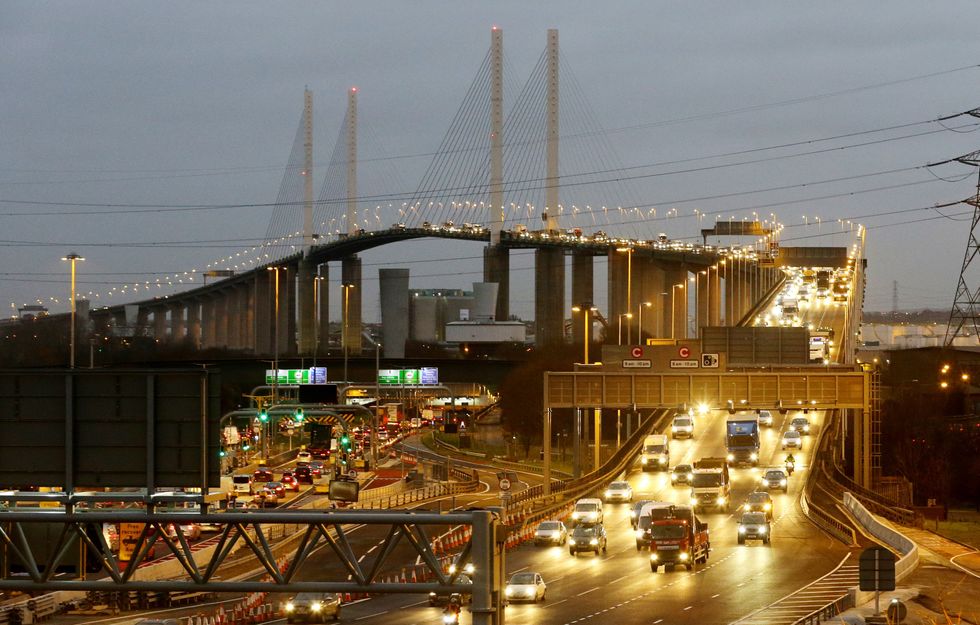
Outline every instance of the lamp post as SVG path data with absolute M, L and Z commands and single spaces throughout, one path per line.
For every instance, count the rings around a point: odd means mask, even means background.
M 342 284 L 341 286 L 343 293 L 343 313 L 342 336 L 343 363 L 344 367 L 344 382 L 346 386 L 348 379 L 348 348 L 349 342 L 348 331 L 349 291 L 356 285 L 350 284 Z
M 642 333 L 642 312 L 644 307 L 651 307 L 653 306 L 652 302 L 643 302 L 638 305 L 638 341 L 642 344 L 643 340 Z
M 320 296 L 321 284 L 324 278 L 318 275 L 314 279 L 314 287 L 313 291 L 314 299 L 314 313 L 313 317 L 314 331 L 313 360 L 313 366 L 315 367 L 317 363 L 317 358 L 320 339 L 319 331 L 321 322 L 320 313 Z
M 70 262 L 70 354 L 69 361 L 70 369 L 75 369 L 75 360 L 76 348 L 75 344 L 76 326 L 76 262 L 86 260 L 77 253 L 70 253 L 61 259 Z
M 375 408 L 373 412 L 372 425 L 370 438 L 371 446 L 371 470 L 377 470 L 378 455 L 377 454 L 377 431 L 379 419 L 378 411 L 380 410 L 380 354 L 381 344 L 375 341 L 376 351 L 376 358 L 375 393 L 376 397 Z
M 618 315 L 618 345 L 622 345 L 622 322 L 623 318 L 632 319 L 632 313 L 628 312 L 626 313 L 622 313 Z M 629 324 L 626 325 L 629 327 Z
M 616 252 L 622 252 L 627 254 L 628 262 L 627 291 L 627 311 L 631 311 L 632 307 L 631 294 L 631 264 L 634 248 L 631 246 L 625 247 L 617 248 Z M 627 343 L 631 345 L 631 325 L 628 323 L 627 330 Z M 627 312 L 628 319 L 632 318 L 631 312 Z M 618 344 L 622 344 L 621 339 Z
M 583 312 L 584 336 L 584 364 L 589 365 L 589 329 L 592 313 L 596 308 L 588 304 L 584 304 L 581 306 L 574 306 L 572 309 L 573 312 Z

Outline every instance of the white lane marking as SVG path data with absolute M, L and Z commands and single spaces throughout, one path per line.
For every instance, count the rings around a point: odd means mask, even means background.
M 693 606 L 688 606 L 684 608 L 684 612 L 685 611 L 689 610 L 693 608 Z
M 370 554 L 371 553 L 380 545 L 375 545 L 368 549 L 366 553 Z
M 625 575 L 609 583 L 614 584 L 627 578 L 633 576 L 631 575 Z
M 580 593 L 576 596 L 582 596 L 589 593 L 599 589 L 599 587 L 595 587 L 591 589 Z
M 359 617 L 353 620 L 357 621 L 367 619 L 382 615 L 388 612 L 389 611 L 383 611 L 378 613 L 377 613 L 360 617 Z
M 541 608 L 545 608 L 549 607 L 563 603 L 567 601 L 567 599 L 563 599 L 555 602 L 551 602 L 544 606 Z
M 719 594 L 712 595 L 711 599 L 716 598 L 720 596 L 720 592 Z
M 655 621 L 654 620 L 653 625 L 656 625 L 662 622 L 663 620 L 664 619 L 659 619 Z

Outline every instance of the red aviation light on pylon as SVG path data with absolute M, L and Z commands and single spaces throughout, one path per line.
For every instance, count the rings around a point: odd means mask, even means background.
M 351 93 L 356 93 L 358 92 L 358 88 L 356 86 L 350 88 Z
M 492 31 L 496 31 L 499 30 L 499 27 L 495 25 L 493 25 L 491 29 Z

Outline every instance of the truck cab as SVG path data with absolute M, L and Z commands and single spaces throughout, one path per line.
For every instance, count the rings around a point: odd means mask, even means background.
M 710 543 L 707 524 L 702 522 L 694 513 L 690 506 L 672 506 L 668 508 L 665 517 L 653 521 L 650 528 L 650 560 L 651 572 L 657 572 L 660 566 L 683 565 L 690 571 L 698 564 L 706 562 L 710 554 Z
M 669 443 L 666 435 L 660 434 L 646 436 L 644 440 L 640 459 L 642 471 L 661 470 L 669 470 Z
M 643 506 L 639 514 L 635 530 L 636 546 L 637 551 L 650 547 L 651 537 L 651 527 L 656 520 L 667 518 L 670 508 L 674 507 L 674 503 L 659 501 L 650 502 Z
M 710 508 L 714 508 L 727 513 L 730 509 L 731 488 L 727 473 L 721 469 L 701 469 L 695 468 L 691 482 L 691 504 L 695 510 Z
M 758 462 L 760 448 L 759 425 L 759 417 L 755 413 L 745 415 L 737 415 L 729 417 L 726 424 L 727 428 L 726 440 L 727 454 L 727 459 L 730 465 L 738 465 L 742 464 L 756 466 Z

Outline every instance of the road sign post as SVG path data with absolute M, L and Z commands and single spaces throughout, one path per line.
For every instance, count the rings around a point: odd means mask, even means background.
M 879 603 L 881 591 L 892 591 L 896 589 L 895 558 L 893 553 L 884 547 L 874 547 L 864 550 L 861 554 L 859 560 L 859 589 L 863 591 L 875 591 L 875 616 L 880 615 L 880 607 Z

